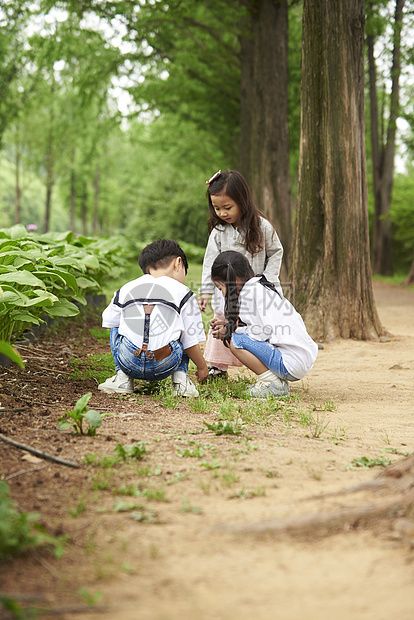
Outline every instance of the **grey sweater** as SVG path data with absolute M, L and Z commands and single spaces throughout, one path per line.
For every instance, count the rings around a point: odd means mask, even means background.
M 237 251 L 244 255 L 248 260 L 255 274 L 264 274 L 269 281 L 276 285 L 281 292 L 279 277 L 283 254 L 283 248 L 276 232 L 269 221 L 261 217 L 260 220 L 260 227 L 264 236 L 264 247 L 259 253 L 253 256 L 244 246 L 244 235 L 230 224 L 219 225 L 213 229 L 209 237 L 203 263 L 202 278 L 202 282 L 198 292 L 202 294 L 208 293 L 213 294 L 215 287 L 211 278 L 211 267 L 216 257 L 222 252 L 229 250 Z

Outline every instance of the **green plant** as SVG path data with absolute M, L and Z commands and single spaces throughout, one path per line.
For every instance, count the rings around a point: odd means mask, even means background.
M 18 352 L 8 343 L 0 340 L 0 354 L 7 357 L 21 368 L 25 366 L 22 358 Z
M 182 501 L 182 507 L 180 513 L 185 513 L 202 514 L 202 510 L 199 506 L 193 505 L 191 505 L 187 499 L 183 498 Z
M 321 415 L 317 411 L 316 416 L 312 414 L 310 423 L 312 427 L 311 434 L 311 438 L 320 438 L 323 433 L 329 425 L 329 421 L 326 421 L 325 415 Z
M 63 546 L 67 542 L 67 538 L 63 536 L 57 537 L 50 535 L 43 526 L 37 523 L 40 518 L 40 514 L 20 512 L 15 506 L 13 501 L 8 497 L 9 487 L 6 482 L 0 480 L 0 558 L 5 558 L 21 554 L 29 548 L 47 545 L 53 546 L 55 557 L 60 557 L 63 553 Z
M 76 508 L 70 510 L 69 512 L 70 516 L 75 517 L 73 518 L 80 516 L 85 511 L 86 507 L 86 502 L 83 500 L 77 504 Z
M 88 590 L 84 587 L 82 587 L 78 589 L 78 594 L 84 601 L 88 606 L 93 606 L 97 604 L 102 597 L 102 592 L 99 591 L 92 594 L 88 592 Z
M 62 417 L 58 418 L 58 430 L 66 430 L 72 427 L 76 434 L 84 435 L 83 424 L 85 420 L 87 424 L 87 435 L 92 436 L 96 436 L 96 430 L 102 425 L 102 418 L 113 414 L 109 413 L 104 413 L 102 414 L 95 410 L 90 410 L 87 408 L 87 404 L 92 396 L 90 392 L 80 398 L 75 405 L 74 409 L 70 412 L 64 412 L 64 414 L 70 418 Z
M 121 459 L 125 461 L 131 459 L 142 460 L 147 453 L 144 442 L 139 442 L 132 445 L 127 443 L 124 447 L 122 444 L 118 443 L 114 450 L 117 455 Z
M 76 381 L 92 379 L 99 383 L 104 381 L 111 373 L 114 374 L 114 365 L 112 353 L 101 353 L 99 354 L 88 354 L 78 359 L 71 357 L 71 379 Z
M 371 459 L 365 456 L 354 458 L 348 466 L 348 469 L 355 469 L 361 467 L 369 469 L 376 466 L 385 467 L 389 466 L 392 462 L 387 457 L 383 456 L 378 457 Z
M 215 423 L 210 424 L 206 422 L 202 422 L 208 429 L 212 431 L 217 435 L 229 434 L 234 435 L 238 435 L 242 434 L 243 430 L 243 424 L 241 418 L 231 421 L 226 420 L 224 421 L 221 420 Z

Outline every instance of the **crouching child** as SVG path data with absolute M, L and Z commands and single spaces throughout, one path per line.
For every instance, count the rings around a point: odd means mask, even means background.
M 194 294 L 185 284 L 188 262 L 185 254 L 177 242 L 163 238 L 145 247 L 139 257 L 138 262 L 144 275 L 123 285 L 115 294 L 102 316 L 102 326 L 110 328 L 110 343 L 116 374 L 98 386 L 99 391 L 131 394 L 134 390 L 134 380 L 159 381 L 171 376 L 173 387 L 177 394 L 185 397 L 198 396 L 198 391 L 188 376 L 189 358 L 197 367 L 196 375 L 199 383 L 208 377 L 208 368 L 198 344 L 206 339 L 200 311 Z

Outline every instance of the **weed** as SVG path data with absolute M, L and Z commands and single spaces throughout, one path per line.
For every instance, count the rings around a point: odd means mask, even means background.
M 238 406 L 235 402 L 230 399 L 224 401 L 220 404 L 219 411 L 219 417 L 228 420 L 232 421 L 238 413 Z
M 199 506 L 193 505 L 191 505 L 187 499 L 183 498 L 182 501 L 182 507 L 180 511 L 181 513 L 185 513 L 202 514 L 202 510 Z
M 334 428 L 334 432 L 331 438 L 334 444 L 337 445 L 341 442 L 339 441 L 345 441 L 346 437 L 346 432 L 345 427 L 341 426 L 335 426 Z
M 107 413 L 102 414 L 95 410 L 89 410 L 86 405 L 92 396 L 91 391 L 79 399 L 71 412 L 64 412 L 64 414 L 70 418 L 62 417 L 58 418 L 58 430 L 65 430 L 72 427 L 76 434 L 84 435 L 83 426 L 84 421 L 86 421 L 88 425 L 87 430 L 87 435 L 92 436 L 96 436 L 96 430 L 102 425 L 102 418 L 113 414 Z
M 110 332 L 111 331 L 106 328 L 97 327 L 93 327 L 88 329 L 91 336 L 100 341 L 103 340 L 109 340 L 110 336 Z
M 311 424 L 313 427 L 311 433 L 311 437 L 316 439 L 321 437 L 323 433 L 327 428 L 329 424 L 324 415 L 321 416 L 318 411 L 316 414 L 311 416 Z M 310 435 L 305 435 L 308 436 Z
M 79 502 L 77 506 L 69 511 L 70 516 L 75 518 L 81 515 L 85 511 L 86 507 L 86 502 L 83 500 Z
M 87 605 L 92 607 L 98 603 L 102 596 L 102 592 L 99 591 L 92 594 L 88 592 L 86 588 L 85 587 L 81 587 L 78 591 L 78 595 L 82 598 Z
M 355 469 L 359 467 L 367 468 L 368 469 L 376 466 L 385 467 L 389 466 L 392 462 L 387 457 L 383 456 L 377 457 L 373 459 L 364 456 L 362 457 L 358 457 L 353 459 L 346 469 Z
M 133 445 L 127 444 L 123 447 L 119 442 L 114 450 L 117 455 L 124 461 L 132 459 L 142 460 L 147 453 L 144 442 L 139 442 Z
M 229 499 L 251 499 L 257 497 L 265 496 L 266 494 L 266 489 L 263 487 L 259 487 L 256 489 L 245 491 L 244 486 L 241 491 L 230 496 L 229 495 Z
M 199 464 L 202 465 L 200 466 L 207 468 L 205 469 L 214 470 L 219 468 L 222 466 L 219 460 L 214 458 L 213 458 L 210 464 L 205 461 Z
M 280 476 L 279 472 L 277 470 L 273 470 L 263 469 L 263 472 L 267 478 L 279 478 Z
M 243 422 L 239 417 L 238 419 L 231 421 L 226 420 L 224 421 L 221 420 L 215 423 L 210 424 L 203 422 L 206 427 L 217 435 L 229 434 L 234 435 L 238 435 L 242 434 L 243 430 Z
M 191 411 L 192 411 L 196 413 L 206 413 L 207 411 L 211 411 L 211 404 L 206 398 L 200 397 L 199 398 L 191 399 L 190 406 Z
M 111 353 L 88 355 L 78 359 L 71 357 L 71 373 L 70 378 L 75 381 L 92 379 L 99 383 L 104 382 L 109 375 L 114 374 L 114 365 L 113 358 Z
M 15 506 L 13 501 L 8 497 L 9 487 L 6 482 L 0 480 L 0 558 L 4 558 L 19 555 L 29 548 L 37 547 L 46 545 L 53 546 L 55 558 L 63 556 L 63 546 L 67 541 L 67 537 L 63 536 L 55 537 L 49 534 L 43 526 L 37 523 L 41 515 L 34 513 L 30 513 L 20 512 Z
M 145 510 L 146 508 L 144 505 L 136 503 L 131 504 L 125 501 L 125 500 L 121 498 L 120 497 L 115 504 L 113 509 L 115 513 L 120 512 L 126 512 L 134 510 Z
M 229 467 L 227 472 L 223 473 L 222 476 L 222 482 L 223 486 L 228 487 L 232 486 L 234 484 L 239 481 L 240 477 L 235 473 L 234 469 L 233 469 Z
M 387 432 L 386 431 L 385 436 L 383 440 L 385 444 L 390 445 L 391 441 L 389 437 Z
M 200 444 L 195 444 L 195 448 L 191 448 L 181 449 L 176 446 L 177 452 L 177 456 L 180 458 L 189 457 L 196 458 L 200 458 L 204 455 L 204 451 Z M 195 442 L 191 442 L 189 443 L 193 443 Z
M 161 381 L 159 388 L 159 397 L 162 401 L 163 406 L 169 409 L 176 409 L 182 401 L 175 390 L 174 390 L 170 381 Z

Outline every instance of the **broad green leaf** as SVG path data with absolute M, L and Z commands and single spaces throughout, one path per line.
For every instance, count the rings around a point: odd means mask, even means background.
M 15 363 L 21 368 L 24 368 L 24 363 L 22 358 L 17 352 L 10 344 L 3 341 L 0 341 L 0 353 L 4 355 L 10 359 Z
M 79 312 L 79 308 L 74 304 L 65 299 L 57 301 L 52 307 L 46 309 L 46 313 L 52 316 L 64 316 L 68 317 L 77 315 Z
M 0 284 L 4 282 L 9 282 L 13 284 L 18 284 L 26 286 L 34 286 L 38 287 L 45 288 L 44 282 L 38 278 L 28 271 L 12 271 L 14 272 L 4 273 L 0 274 Z
M 32 324 L 39 325 L 41 321 L 38 317 L 33 314 L 26 312 L 23 310 L 15 309 L 10 312 L 10 316 L 13 321 L 20 321 L 24 323 L 28 323 Z
M 84 415 L 84 417 L 89 423 L 93 428 L 98 428 L 101 426 L 102 422 L 101 416 L 99 412 L 95 410 L 88 410 Z
M 78 400 L 74 407 L 73 411 L 77 413 L 82 413 L 86 410 L 86 406 L 92 396 L 92 392 L 88 392 L 79 399 Z

